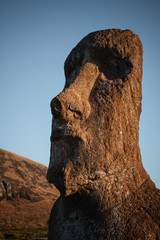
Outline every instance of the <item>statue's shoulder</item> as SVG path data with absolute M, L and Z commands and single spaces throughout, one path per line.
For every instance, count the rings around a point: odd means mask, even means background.
M 151 181 L 147 181 L 141 188 L 140 190 L 131 197 L 125 205 L 123 214 L 125 234 L 126 239 L 137 239 L 137 236 L 139 236 L 139 239 L 156 239 L 154 240 L 160 239 L 160 190 L 156 188 L 153 182 Z
M 157 188 L 153 186 L 151 186 L 148 190 L 147 194 L 148 198 L 148 201 L 145 202 L 147 202 L 146 211 L 148 214 L 152 219 L 159 227 L 160 230 L 160 189 Z

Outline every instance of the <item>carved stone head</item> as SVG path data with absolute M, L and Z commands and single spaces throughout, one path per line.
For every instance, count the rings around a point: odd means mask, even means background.
M 49 182 L 52 182 L 60 191 L 62 195 L 69 195 L 83 188 L 88 188 L 96 189 L 97 186 L 107 185 L 108 191 L 113 191 L 112 187 L 117 181 L 117 185 L 123 187 L 123 182 L 132 182 L 136 175 L 136 183 L 131 187 L 135 188 L 141 185 L 144 179 L 141 173 L 142 166 L 140 152 L 138 144 L 139 140 L 139 120 L 141 109 L 141 90 L 142 68 L 142 45 L 138 36 L 129 30 L 110 29 L 91 33 L 81 40 L 75 48 L 71 51 L 64 64 L 66 80 L 64 89 L 60 94 L 51 101 L 51 109 L 53 116 L 52 125 L 50 162 L 47 177 Z M 121 191 L 120 187 L 117 187 L 117 191 Z M 119 179 L 115 179 L 119 176 Z

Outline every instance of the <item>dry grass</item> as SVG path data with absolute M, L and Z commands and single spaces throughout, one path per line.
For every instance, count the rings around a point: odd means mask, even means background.
M 7 198 L 7 189 L 6 196 L 0 202 L 0 239 L 46 239 L 48 226 L 47 224 L 52 206 L 59 195 L 59 193 L 54 186 L 49 184 L 46 179 L 47 168 L 39 163 L 36 163 L 28 159 L 12 153 L 0 149 L 0 182 L 2 186 L 4 180 L 7 185 L 8 189 L 10 189 L 13 196 L 13 190 L 18 192 L 17 197 L 12 197 L 9 201 Z M 0 191 L 4 191 L 4 188 L 0 190 Z

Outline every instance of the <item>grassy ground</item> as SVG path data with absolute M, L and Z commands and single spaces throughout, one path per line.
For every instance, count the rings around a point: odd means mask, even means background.
M 47 167 L 35 162 L 15 154 L 6 151 L 0 148 L 0 205 L 0 240 L 12 239 L 21 240 L 42 240 L 47 239 L 48 226 L 48 221 L 52 207 L 59 195 L 59 193 L 54 186 L 48 183 L 46 179 Z
M 35 232 L 31 231 L 23 232 L 19 232 L 15 230 L 16 231 L 0 231 L 0 239 L 3 240 L 9 239 L 12 240 L 47 240 L 48 231 L 44 229 L 45 230 L 40 230 Z

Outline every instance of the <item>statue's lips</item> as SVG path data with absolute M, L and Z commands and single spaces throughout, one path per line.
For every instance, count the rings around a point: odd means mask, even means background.
M 59 141 L 63 136 L 64 138 L 64 130 L 62 129 L 53 129 L 52 131 L 51 138 L 51 142 Z
M 80 141 L 81 137 L 76 133 L 74 133 L 72 129 L 68 128 L 63 128 L 65 129 L 61 128 L 55 128 L 57 129 L 52 129 L 51 139 L 51 143 L 57 142 L 58 141 L 62 139 L 65 139 L 69 137 L 70 139 L 70 137 L 75 138 L 79 138 Z

